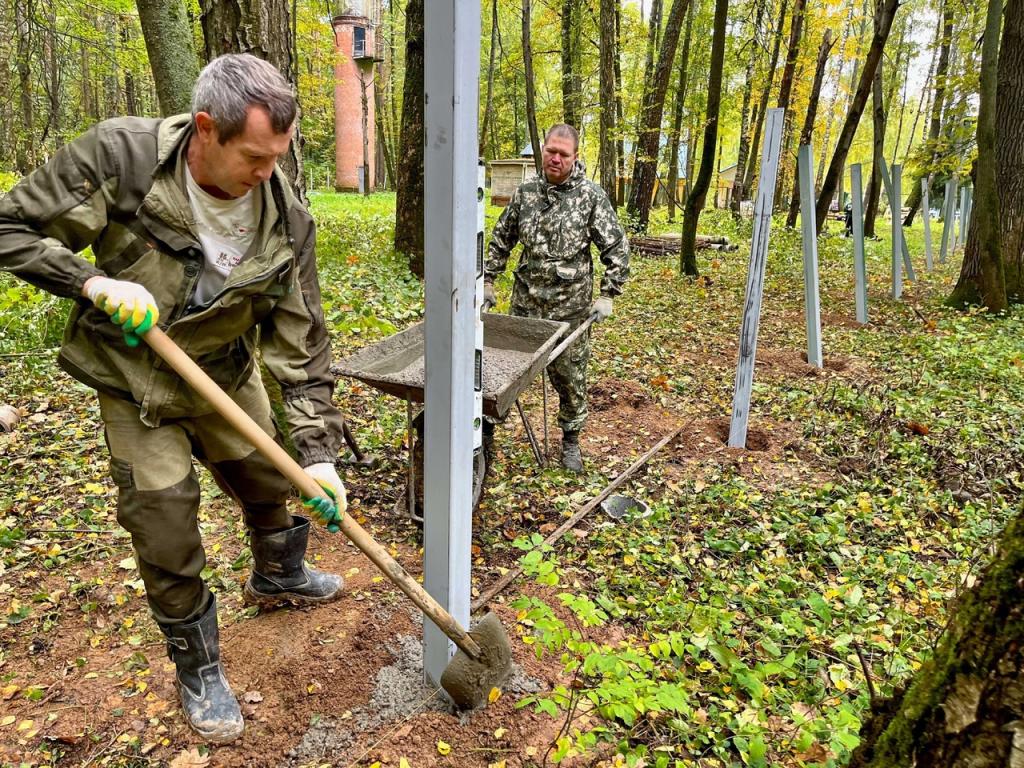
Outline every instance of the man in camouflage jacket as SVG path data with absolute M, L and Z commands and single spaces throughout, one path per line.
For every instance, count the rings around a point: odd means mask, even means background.
M 511 251 L 519 241 L 524 245 L 515 271 L 511 305 L 512 315 L 567 321 L 573 330 L 594 313 L 601 322 L 611 314 L 613 297 L 620 295 L 629 273 L 629 246 L 614 209 L 602 188 L 586 178 L 582 163 L 578 161 L 578 135 L 573 127 L 558 123 L 547 132 L 543 149 L 543 175 L 527 180 L 515 192 L 494 227 L 485 268 L 485 299 L 494 303 L 493 280 L 504 271 Z M 559 396 L 558 421 L 563 433 L 561 462 L 565 467 L 577 473 L 583 469 L 578 437 L 588 415 L 586 371 L 590 355 L 589 330 L 546 369 Z M 600 297 L 593 302 L 594 267 L 591 252 L 592 242 L 605 269 L 600 286 Z
M 138 339 L 156 323 L 270 434 L 275 434 L 270 405 L 254 356 L 258 345 L 267 370 L 281 385 L 285 417 L 302 466 L 325 488 L 324 498 L 307 500 L 319 522 L 336 525 L 345 505 L 344 488 L 332 464 L 342 440 L 342 417 L 333 404 L 329 340 L 320 303 L 313 220 L 293 195 L 275 161 L 290 143 L 296 109 L 291 87 L 275 68 L 251 55 L 227 55 L 210 62 L 196 82 L 192 113 L 164 119 L 118 118 L 102 122 L 65 147 L 0 200 L 0 267 L 53 294 L 74 299 L 58 362 L 64 371 L 97 390 L 118 498 L 117 521 L 130 532 L 150 608 L 166 638 L 188 724 L 207 740 L 223 744 L 240 736 L 244 722 L 220 663 L 215 599 L 200 576 L 206 563 L 197 520 L 200 492 L 192 456 L 207 466 L 222 489 L 241 505 L 250 534 L 254 568 L 244 588 L 247 598 L 260 602 L 318 603 L 341 596 L 341 578 L 309 568 L 304 562 L 310 520 L 288 513 L 289 482 Z M 205 213 L 240 202 L 247 204 L 245 226 L 225 235 L 236 260 L 219 276 L 213 275 L 226 253 L 210 246 Z M 75 254 L 91 246 L 95 262 Z

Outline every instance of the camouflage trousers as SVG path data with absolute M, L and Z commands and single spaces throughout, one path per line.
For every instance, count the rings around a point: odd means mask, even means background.
M 582 430 L 588 417 L 587 390 L 587 369 L 591 353 L 590 330 L 588 329 L 562 354 L 548 365 L 546 371 L 559 398 L 558 424 L 564 432 L 578 432 Z M 532 311 L 514 301 L 510 314 L 529 317 L 544 317 L 540 311 Z M 578 317 L 566 319 L 570 326 L 569 332 L 574 330 L 587 319 L 589 313 Z
M 206 563 L 198 522 L 200 488 L 193 462 L 193 456 L 207 467 L 222 490 L 240 504 L 248 527 L 273 531 L 293 525 L 286 503 L 291 491 L 289 482 L 217 413 L 198 414 L 192 418 L 169 420 L 152 429 L 141 422 L 137 404 L 99 393 L 99 402 L 111 459 L 111 475 L 118 488 L 117 521 L 131 534 L 136 561 L 154 619 L 165 625 L 195 620 L 209 604 L 210 592 L 200 575 Z M 257 371 L 231 398 L 256 420 L 268 435 L 276 434 L 267 394 Z

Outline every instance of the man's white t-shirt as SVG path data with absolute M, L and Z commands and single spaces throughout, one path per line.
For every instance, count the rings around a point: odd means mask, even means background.
M 240 263 L 256 236 L 262 209 L 262 189 L 258 185 L 241 197 L 226 200 L 217 198 L 204 191 L 195 181 L 186 162 L 186 184 L 190 204 L 196 224 L 196 232 L 205 256 L 205 264 L 196 286 L 192 301 L 193 306 L 206 306 L 223 287 L 227 278 L 235 266 Z

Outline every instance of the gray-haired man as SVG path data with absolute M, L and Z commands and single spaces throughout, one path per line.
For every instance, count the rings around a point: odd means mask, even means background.
M 98 124 L 17 185 L 0 203 L 0 267 L 53 294 L 75 299 L 58 362 L 66 372 L 96 389 L 118 495 L 118 520 L 130 533 L 151 609 L 167 640 L 187 721 L 204 738 L 220 744 L 237 738 L 244 728 L 240 710 L 220 663 L 215 599 L 200 576 L 205 560 L 197 519 L 200 492 L 192 457 L 206 465 L 222 489 L 241 505 L 251 536 L 253 571 L 245 585 L 246 596 L 259 602 L 323 602 L 340 596 L 342 578 L 311 569 L 303 562 L 310 522 L 288 512 L 289 483 L 145 346 L 138 338 L 156 323 L 161 327 L 271 435 L 276 432 L 254 353 L 258 345 L 266 367 L 281 385 L 286 419 L 301 462 L 325 489 L 325 498 L 306 500 L 318 521 L 334 528 L 345 508 L 345 490 L 332 464 L 342 438 L 342 416 L 333 405 L 329 341 L 320 304 L 313 223 L 276 167 L 277 158 L 288 148 L 297 111 L 292 89 L 276 69 L 251 55 L 226 55 L 205 66 L 194 89 L 192 113 L 164 119 L 118 118 Z M 75 255 L 91 245 L 96 264 Z

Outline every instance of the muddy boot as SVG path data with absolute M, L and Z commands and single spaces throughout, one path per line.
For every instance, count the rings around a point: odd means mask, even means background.
M 561 463 L 564 468 L 570 471 L 578 474 L 583 472 L 583 465 L 581 452 L 578 441 L 578 432 L 563 432 L 561 455 Z
M 293 515 L 294 524 L 292 528 L 270 533 L 261 532 L 255 529 L 251 530 L 251 548 L 254 562 L 253 569 L 244 587 L 245 596 L 251 601 L 267 607 L 286 602 L 305 604 L 327 602 L 340 597 L 343 584 L 341 576 L 320 571 L 309 567 L 303 559 L 307 546 L 310 524 L 308 519 Z
M 209 606 L 200 619 L 188 624 L 158 624 L 167 639 L 168 656 L 175 663 L 177 685 L 187 724 L 207 741 L 217 744 L 226 744 L 242 736 L 244 724 L 239 705 L 228 684 L 220 658 L 215 598 L 211 598 Z

